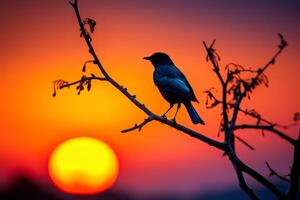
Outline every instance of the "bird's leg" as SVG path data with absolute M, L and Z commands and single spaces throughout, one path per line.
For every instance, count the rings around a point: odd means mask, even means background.
M 166 118 L 166 114 L 171 110 L 174 105 L 173 103 L 170 103 L 170 107 L 169 108 L 162 116 L 164 118 Z
M 176 122 L 176 117 L 179 110 L 181 106 L 181 103 L 178 103 L 177 105 L 177 109 L 175 115 L 172 120 L 172 121 Z

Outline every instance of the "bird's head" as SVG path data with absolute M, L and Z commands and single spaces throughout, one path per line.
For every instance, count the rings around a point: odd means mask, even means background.
M 144 57 L 143 59 L 151 61 L 151 62 L 154 66 L 155 67 L 159 66 L 160 65 L 174 65 L 174 64 L 169 56 L 165 53 L 159 52 L 157 52 L 148 57 Z

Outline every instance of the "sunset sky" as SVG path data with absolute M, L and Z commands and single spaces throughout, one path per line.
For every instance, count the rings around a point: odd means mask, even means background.
M 0 81 L 0 185 L 4 186 L 20 173 L 25 174 L 45 183 L 50 182 L 47 170 L 49 156 L 56 146 L 67 139 L 80 136 L 100 139 L 113 148 L 117 155 L 120 163 L 120 173 L 113 189 L 139 194 L 149 194 L 168 193 L 186 195 L 202 192 L 221 191 L 238 187 L 236 176 L 230 162 L 217 150 L 176 130 L 156 122 L 150 123 L 141 132 L 119 133 L 123 129 L 128 128 L 146 118 L 145 114 L 128 101 L 128 99 L 106 82 L 94 82 L 90 92 L 85 91 L 79 96 L 74 88 L 59 91 L 56 98 L 52 97 L 52 81 L 59 79 L 70 81 L 78 79 L 82 76 L 81 70 L 83 63 L 91 58 L 83 39 L 79 37 L 79 28 L 73 10 L 67 0 L 23 0 L 1 1 L 0 12 L 1 31 L 0 42 L 1 76 Z M 210 63 L 205 62 L 206 54 L 202 41 L 210 42 L 216 38 L 216 48 L 221 58 L 222 65 L 232 62 L 255 68 L 264 65 L 277 50 L 279 32 L 284 35 L 289 45 L 277 61 L 267 72 L 270 82 L 269 88 L 259 87 L 250 101 L 245 101 L 243 107 L 254 108 L 266 118 L 279 124 L 291 124 L 293 113 L 300 111 L 299 53 L 300 49 L 300 2 L 289 0 L 244 1 L 166 0 L 162 1 L 150 0 L 79 0 L 79 7 L 83 17 L 90 17 L 98 21 L 92 42 L 104 66 L 114 79 L 123 85 L 141 101 L 157 114 L 162 114 L 169 106 L 159 93 L 152 80 L 153 66 L 141 58 L 158 51 L 167 52 L 176 64 L 187 76 L 200 102 L 193 105 L 206 122 L 206 126 L 193 126 L 184 108 L 179 112 L 177 121 L 210 137 L 220 140 L 217 136 L 220 119 L 220 108 L 208 111 L 205 107 L 205 95 L 203 91 L 212 87 L 220 88 Z M 238 134 L 253 145 L 257 151 L 251 151 L 238 143 L 238 153 L 243 160 L 263 174 L 267 175 L 266 160 L 276 169 L 284 175 L 288 172 L 291 159 L 291 146 L 269 132 L 263 138 L 259 132 L 247 131 Z M 96 66 L 89 65 L 86 71 L 100 74 Z M 292 137 L 296 137 L 297 127 L 288 131 Z

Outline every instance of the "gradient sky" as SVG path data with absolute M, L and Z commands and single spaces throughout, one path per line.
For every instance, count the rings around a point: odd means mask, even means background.
M 0 83 L 0 132 L 0 182 L 5 183 L 20 171 L 27 173 L 42 181 L 48 182 L 47 161 L 52 150 L 66 139 L 78 136 L 91 136 L 102 140 L 111 146 L 118 154 L 121 166 L 120 175 L 114 188 L 140 194 L 153 194 L 163 192 L 190 194 L 197 192 L 218 191 L 237 186 L 237 181 L 231 165 L 221 153 L 205 144 L 157 122 L 151 123 L 139 133 L 120 134 L 121 130 L 143 120 L 146 116 L 117 91 L 106 83 L 94 83 L 91 93 L 83 92 L 79 97 L 74 89 L 59 91 L 57 98 L 52 98 L 52 81 L 57 79 L 74 80 L 81 77 L 81 67 L 90 57 L 84 42 L 79 36 L 79 28 L 72 9 L 66 0 L 39 1 L 29 0 L 25 1 L 12 0 L 1 2 L 0 13 L 1 30 L 0 39 L 1 76 Z M 209 42 L 216 38 L 216 47 L 222 59 L 222 65 L 233 62 L 252 67 L 262 66 L 277 49 L 278 40 L 277 33 L 282 32 L 290 45 L 274 65 L 267 71 L 270 81 L 270 88 L 259 87 L 251 101 L 245 102 L 245 106 L 256 109 L 264 116 L 272 121 L 284 124 L 290 124 L 294 112 L 299 111 L 300 96 L 299 65 L 300 5 L 299 1 L 286 0 L 210 1 L 168 1 L 148 1 L 80 0 L 79 5 L 83 17 L 92 17 L 98 22 L 93 37 L 93 45 L 107 70 L 115 80 L 124 85 L 144 103 L 156 113 L 163 113 L 168 106 L 152 82 L 153 67 L 141 58 L 157 51 L 167 52 L 189 79 L 200 102 L 195 107 L 207 123 L 205 127 L 193 125 L 183 109 L 179 112 L 178 121 L 216 139 L 221 110 L 207 110 L 204 105 L 205 99 L 203 91 L 213 86 L 218 87 L 218 83 L 210 64 L 205 61 L 205 51 L 202 44 L 203 40 Z M 267 175 L 267 170 L 263 161 L 267 160 L 280 172 L 286 174 L 291 158 L 291 148 L 283 141 L 269 134 L 264 137 L 257 133 L 247 131 L 239 134 L 256 148 L 255 153 L 238 144 L 239 155 L 252 166 Z M 96 67 L 90 66 L 87 71 L 98 73 Z M 292 128 L 289 132 L 294 137 L 297 130 Z

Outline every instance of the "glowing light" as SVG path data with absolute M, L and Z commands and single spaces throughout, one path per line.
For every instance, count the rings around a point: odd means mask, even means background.
M 54 183 L 62 190 L 69 193 L 78 194 L 91 194 L 100 192 L 105 190 L 112 186 L 116 179 L 118 174 L 118 161 L 116 156 L 112 149 L 106 144 L 96 139 L 84 137 L 79 137 L 67 141 L 58 146 L 53 152 L 49 160 L 49 174 Z

